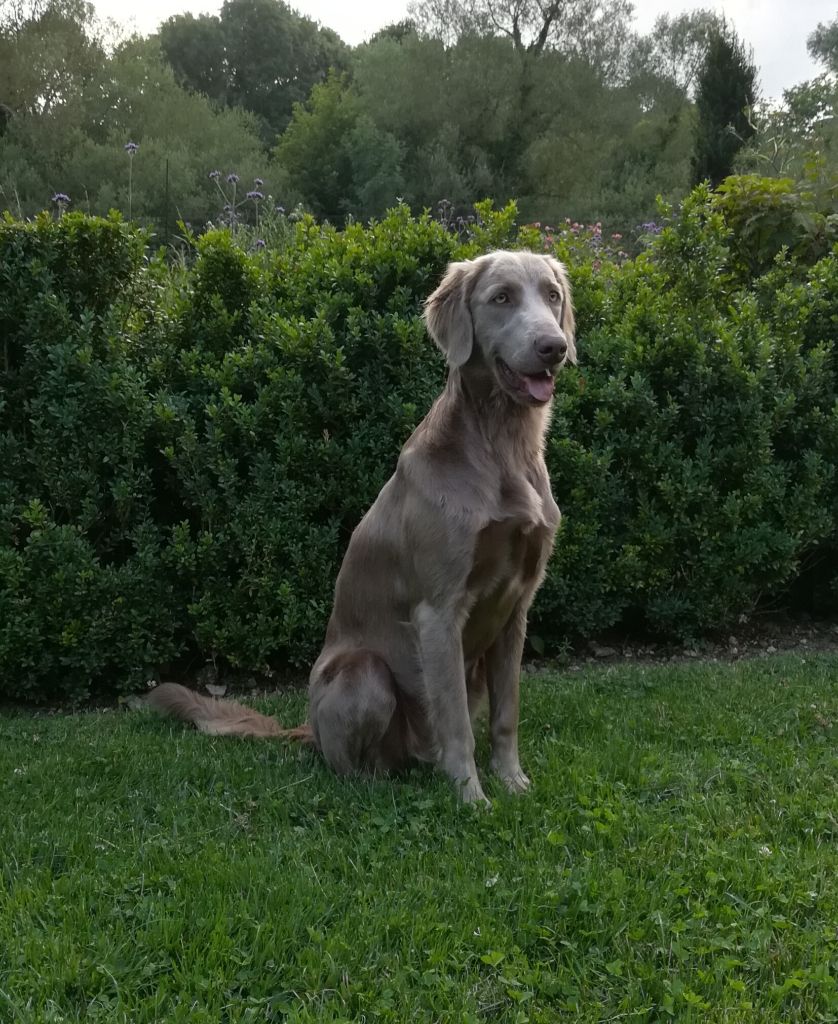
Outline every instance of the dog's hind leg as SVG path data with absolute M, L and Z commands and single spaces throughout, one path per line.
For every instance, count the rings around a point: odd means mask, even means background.
M 386 771 L 400 768 L 407 760 L 402 713 L 399 707 L 395 682 L 390 668 L 379 655 L 364 649 L 355 649 L 338 653 L 317 669 L 311 680 L 309 695 L 309 718 L 316 742 L 325 759 L 335 772 L 342 775 L 370 771 Z

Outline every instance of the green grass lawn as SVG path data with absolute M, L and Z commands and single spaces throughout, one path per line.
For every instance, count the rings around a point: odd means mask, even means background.
M 275 743 L 209 739 L 141 711 L 0 719 L 2 890 L 0 894 L 0 1022 L 51 1022 L 438 1021 L 838 1021 L 838 656 L 780 657 L 732 665 L 626 666 L 526 679 L 523 689 L 522 762 L 535 781 L 530 795 L 513 799 L 489 784 L 495 807 L 488 813 L 458 807 L 447 784 L 428 768 L 394 781 L 338 781 L 311 754 Z M 299 694 L 264 703 L 288 724 L 300 720 L 305 700 Z

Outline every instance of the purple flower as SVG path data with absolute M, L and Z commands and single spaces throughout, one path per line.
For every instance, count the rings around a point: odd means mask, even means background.
M 648 221 L 650 222 L 645 222 L 639 225 L 640 231 L 645 234 L 658 234 L 662 232 L 662 227 L 654 221 Z
M 284 215 L 286 211 L 285 212 L 285 207 L 281 205 L 277 205 L 275 208 L 275 212 L 280 215 Z
M 127 155 L 132 156 L 139 150 L 139 145 L 132 141 L 130 141 L 124 145 L 124 150 L 129 154 Z
M 255 201 L 259 201 L 264 199 L 264 194 L 260 191 L 255 190 L 247 192 L 246 196 L 247 199 Z
M 232 172 L 227 175 L 226 181 L 230 184 L 235 184 L 239 182 L 239 177 L 236 173 Z
M 213 170 L 208 175 L 209 179 L 216 180 L 220 178 L 220 170 Z
M 265 240 L 261 239 L 256 239 L 254 247 L 259 250 L 266 248 L 266 244 Z
M 62 192 L 56 192 L 52 197 L 52 202 L 61 205 L 68 205 L 71 201 L 70 197 L 66 194 Z
M 264 184 L 264 180 L 258 177 L 254 179 L 254 183 L 257 188 L 261 188 Z

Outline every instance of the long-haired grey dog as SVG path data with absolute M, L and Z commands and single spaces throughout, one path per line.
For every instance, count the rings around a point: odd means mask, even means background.
M 176 684 L 163 684 L 150 694 L 150 702 L 212 734 L 286 737 L 311 742 L 337 773 L 393 770 L 414 758 L 437 763 L 454 782 L 464 802 L 486 801 L 474 760 L 473 714 L 488 691 L 493 768 L 511 792 L 529 787 L 518 756 L 519 677 L 528 610 L 544 573 L 561 515 L 551 493 L 543 452 L 556 369 L 575 359 L 574 320 L 569 283 L 563 266 L 553 258 L 526 252 L 499 252 L 451 265 L 424 307 L 428 332 L 445 354 L 450 369 L 445 389 L 404 446 L 396 470 L 354 532 L 338 576 L 324 647 L 310 674 L 308 723 L 291 730 L 236 703 L 204 698 Z

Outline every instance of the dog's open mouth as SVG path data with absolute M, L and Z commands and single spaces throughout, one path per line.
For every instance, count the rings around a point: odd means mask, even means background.
M 525 374 L 519 373 L 510 367 L 501 359 L 496 360 L 502 377 L 510 389 L 536 404 L 543 404 L 551 399 L 554 388 L 554 378 L 552 373 L 547 369 L 534 374 Z

